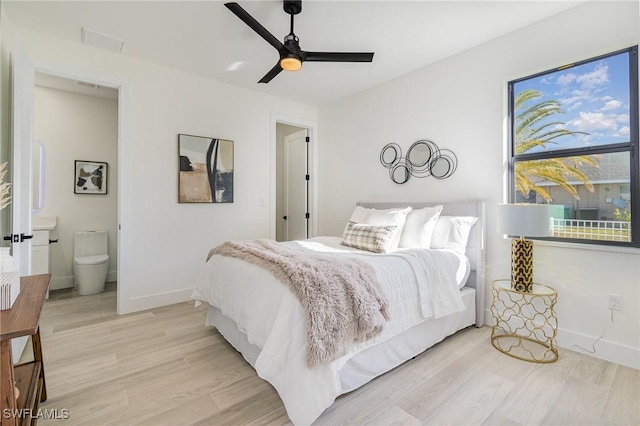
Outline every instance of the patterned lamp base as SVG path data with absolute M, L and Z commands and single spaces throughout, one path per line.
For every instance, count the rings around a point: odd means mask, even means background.
M 521 292 L 532 292 L 533 286 L 533 245 L 532 241 L 523 239 L 512 239 L 511 273 L 512 289 Z

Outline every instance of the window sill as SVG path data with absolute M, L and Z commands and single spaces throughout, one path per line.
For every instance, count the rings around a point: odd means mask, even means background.
M 539 245 L 571 249 L 582 250 L 587 250 L 609 252 L 633 254 L 640 255 L 640 248 L 634 247 L 627 247 L 593 244 L 586 244 L 570 242 L 542 240 L 532 239 L 535 241 L 535 245 Z

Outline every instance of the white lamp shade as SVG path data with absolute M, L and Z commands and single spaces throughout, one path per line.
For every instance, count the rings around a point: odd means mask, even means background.
M 516 236 L 529 237 L 542 237 L 550 235 L 550 206 L 541 204 L 498 204 L 497 229 L 499 233 Z

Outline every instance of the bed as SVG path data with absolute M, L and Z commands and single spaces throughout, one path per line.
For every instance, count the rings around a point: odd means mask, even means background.
M 376 254 L 342 245 L 342 237 L 318 237 L 303 241 L 287 243 L 288 247 L 339 256 L 345 253 L 371 265 L 380 279 L 382 289 L 389 301 L 390 318 L 382 330 L 370 338 L 353 342 L 334 359 L 309 366 L 308 335 L 303 308 L 293 292 L 270 272 L 245 260 L 216 254 L 208 260 L 200 274 L 191 298 L 208 308 L 206 325 L 216 327 L 220 333 L 252 366 L 260 377 L 270 382 L 279 393 L 291 421 L 297 425 L 312 424 L 339 395 L 352 391 L 419 354 L 448 336 L 472 325 L 479 327 L 484 324 L 485 278 L 484 232 L 485 228 L 484 202 L 459 203 L 358 203 L 359 208 L 375 211 L 386 211 L 409 206 L 415 211 L 443 205 L 438 220 L 449 218 L 478 218 L 471 226 L 463 250 L 400 249 L 387 254 Z M 423 283 L 439 280 L 448 282 L 437 288 Z M 429 267 L 430 262 L 450 266 Z

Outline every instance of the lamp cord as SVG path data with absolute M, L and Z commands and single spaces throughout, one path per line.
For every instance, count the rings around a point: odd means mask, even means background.
M 596 352 L 596 344 L 604 337 L 606 330 L 607 330 L 613 326 L 614 322 L 614 310 L 610 308 L 610 325 L 606 327 L 603 327 L 603 330 L 600 336 L 597 338 L 595 340 L 592 344 L 592 349 L 590 350 L 576 344 L 574 344 L 571 346 L 581 350 L 588 353 L 595 354 Z

